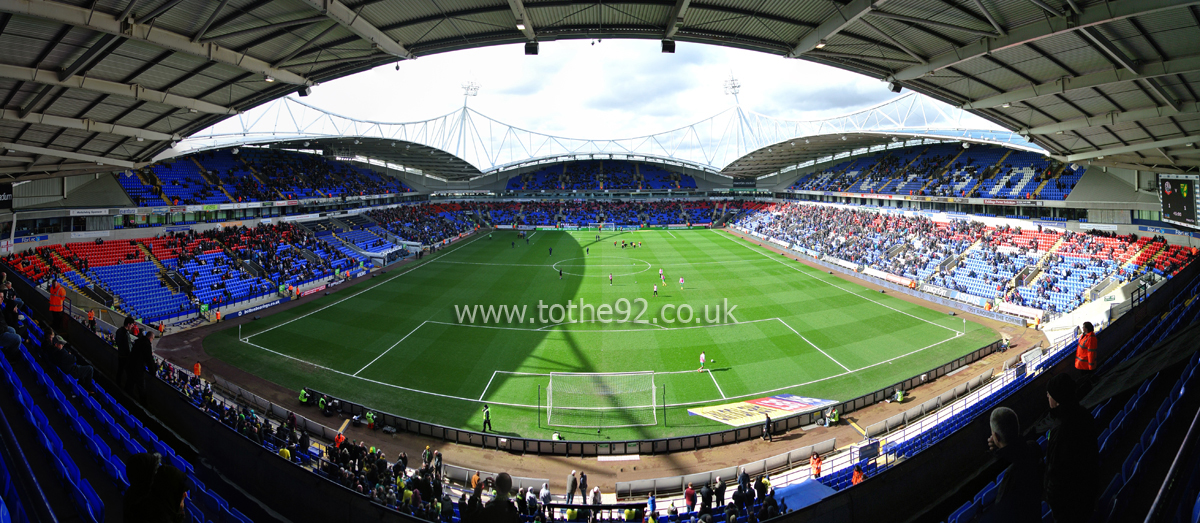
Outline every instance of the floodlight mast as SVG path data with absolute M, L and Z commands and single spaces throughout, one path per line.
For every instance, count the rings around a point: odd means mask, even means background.
M 731 72 L 730 76 L 724 83 L 724 91 L 726 95 L 732 95 L 735 100 L 736 111 L 738 116 L 737 145 L 737 153 L 739 157 L 750 152 L 751 152 L 748 144 L 748 135 L 753 135 L 749 122 L 740 104 L 739 94 L 741 85 Z
M 482 85 L 474 81 L 466 81 L 461 86 L 464 93 L 464 103 L 460 115 L 458 124 L 459 128 L 459 137 L 456 146 L 455 154 L 460 157 L 464 157 L 466 146 L 465 142 L 466 138 L 465 133 L 465 129 L 468 123 L 468 99 L 477 96 Z

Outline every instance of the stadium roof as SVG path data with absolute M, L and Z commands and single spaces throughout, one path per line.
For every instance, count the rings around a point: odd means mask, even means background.
M 535 40 L 546 42 L 561 38 L 644 38 L 708 43 L 789 56 L 859 72 L 964 108 L 1005 127 L 1030 134 L 1036 143 L 1066 161 L 1089 160 L 1163 170 L 1197 170 L 1200 157 L 1192 143 L 1200 139 L 1200 55 L 1195 43 L 1200 36 L 1200 0 L 832 0 L 612 0 L 608 1 L 462 0 L 218 0 L 199 2 L 176 0 L 0 0 L 0 151 L 0 174 L 22 178 L 132 166 L 150 159 L 176 141 L 225 118 L 304 87 L 407 58 L 465 48 Z
M 847 157 L 865 152 L 942 142 L 955 142 L 997 145 L 1010 148 L 1046 154 L 1042 149 L 1009 132 L 947 129 L 899 129 L 874 131 L 868 130 L 814 135 L 807 138 L 790 140 L 760 148 L 725 166 L 720 173 L 732 177 L 760 177 L 789 171 L 794 167 L 800 167 Z

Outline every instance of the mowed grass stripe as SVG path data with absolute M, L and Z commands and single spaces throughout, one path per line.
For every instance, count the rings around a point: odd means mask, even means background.
M 850 293 L 871 291 L 840 281 L 826 283 L 821 272 L 785 258 L 782 264 L 751 244 L 741 245 L 717 231 L 677 231 L 674 239 L 660 230 L 601 234 L 539 231 L 528 245 L 507 231 L 470 242 L 381 287 L 253 338 L 255 344 L 316 364 L 352 374 L 378 357 L 360 377 L 472 400 L 450 400 L 352 379 L 298 364 L 237 342 L 235 334 L 219 333 L 205 342 L 218 357 L 291 388 L 310 385 L 380 409 L 426 421 L 470 428 L 479 418 L 477 399 L 488 385 L 485 401 L 532 405 L 538 403 L 538 385 L 549 381 L 542 376 L 516 377 L 494 371 L 542 372 L 695 371 L 700 350 L 717 359 L 713 375 L 730 398 L 814 381 L 787 391 L 816 397 L 847 398 L 905 378 L 985 344 L 991 332 L 974 324 L 968 336 L 850 375 L 830 378 L 846 371 L 777 321 L 698 329 L 607 332 L 602 325 L 575 325 L 540 331 L 497 330 L 428 323 L 413 332 L 425 319 L 454 323 L 453 305 L 527 305 L 529 314 L 536 316 L 538 299 L 551 304 L 583 299 L 593 305 L 643 297 L 653 308 L 646 315 L 654 318 L 662 304 L 690 304 L 701 317 L 704 305 L 737 304 L 735 315 L 741 321 L 781 318 L 838 361 L 855 370 L 939 342 L 954 333 L 926 322 L 948 323 L 937 313 L 891 297 L 872 295 L 877 304 Z M 721 401 L 709 373 L 658 374 L 655 382 L 666 386 L 670 404 Z M 662 427 L 617 430 L 629 437 L 651 437 L 718 430 L 720 425 L 686 414 L 686 408 L 671 408 Z M 537 429 L 539 418 L 529 409 L 494 408 L 493 413 L 518 434 Z M 328 305 L 323 300 L 268 318 L 263 324 L 277 325 Z M 645 267 L 643 260 L 652 268 L 607 282 L 609 264 L 628 262 L 634 271 Z M 612 239 L 644 242 L 645 247 L 620 249 L 612 246 Z M 583 274 L 560 279 L 553 263 L 583 257 L 563 264 L 564 271 Z M 651 287 L 658 281 L 661 297 L 652 299 Z M 381 354 L 410 332 L 411 336 L 380 358 Z M 666 285 L 658 280 L 658 267 L 666 269 Z M 686 277 L 685 289 L 679 291 L 678 276 Z M 600 329 L 594 333 L 567 329 Z

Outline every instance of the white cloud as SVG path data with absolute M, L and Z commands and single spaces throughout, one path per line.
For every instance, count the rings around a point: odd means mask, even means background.
M 575 138 L 615 138 L 647 135 L 695 123 L 735 104 L 732 96 L 724 94 L 724 82 L 731 73 L 742 83 L 740 99 L 744 108 L 770 116 L 789 119 L 814 119 L 835 116 L 878 104 L 895 96 L 882 82 L 832 67 L 755 52 L 680 41 L 676 54 L 661 54 L 658 40 L 606 40 L 593 45 L 585 40 L 542 42 L 539 56 L 525 56 L 520 45 L 498 46 L 440 54 L 400 63 L 398 71 L 389 65 L 315 87 L 305 103 L 349 117 L 387 122 L 402 122 L 424 120 L 460 109 L 463 100 L 461 84 L 471 79 L 483 85 L 478 96 L 469 101 L 472 108 L 499 121 L 528 130 Z

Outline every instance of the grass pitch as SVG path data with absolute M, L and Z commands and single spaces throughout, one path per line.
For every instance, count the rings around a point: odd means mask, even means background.
M 988 328 L 943 314 L 861 287 L 779 255 L 720 230 L 654 231 L 615 233 L 538 231 L 526 242 L 508 230 L 471 237 L 415 264 L 406 265 L 332 295 L 244 326 L 211 334 L 203 344 L 210 355 L 292 389 L 308 386 L 387 412 L 432 423 L 475 430 L 482 428 L 482 403 L 490 404 L 495 433 L 546 439 L 555 429 L 571 440 L 612 440 L 658 438 L 723 430 L 729 426 L 687 413 L 689 407 L 727 403 L 786 393 L 841 401 L 887 386 L 981 347 L 997 336 Z M 628 372 L 653 370 L 660 403 L 656 425 L 597 430 L 551 427 L 546 423 L 545 390 L 551 372 Z M 566 321 L 565 310 L 538 309 L 538 304 L 614 305 L 610 318 L 625 319 L 621 301 L 629 302 L 629 322 Z M 470 322 L 458 314 L 465 307 L 525 306 L 525 318 Z M 708 323 L 715 315 L 716 307 L 729 305 L 736 323 Z M 680 323 L 680 307 L 691 306 L 693 321 Z M 702 350 L 711 361 L 704 372 L 696 372 Z M 642 243 L 640 248 L 620 248 L 621 241 Z

